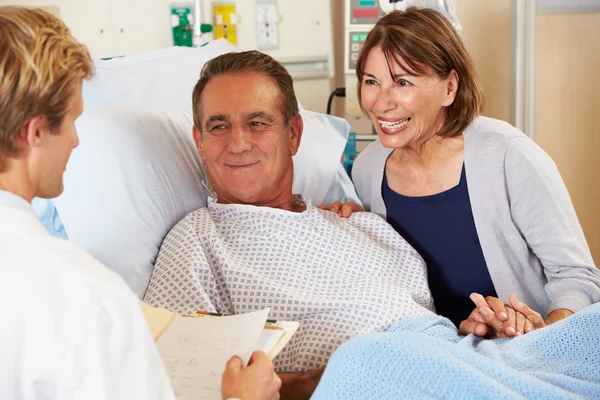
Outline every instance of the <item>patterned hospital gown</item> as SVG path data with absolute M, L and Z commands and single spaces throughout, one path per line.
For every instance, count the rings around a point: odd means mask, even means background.
M 335 349 L 350 338 L 368 332 L 384 331 L 395 322 L 408 316 L 432 314 L 433 301 L 428 288 L 425 263 L 415 250 L 390 226 L 379 216 L 368 213 L 354 213 L 350 219 L 343 219 L 331 212 L 318 209 L 306 198 L 306 212 L 296 213 L 278 209 L 245 205 L 222 205 L 209 198 L 208 207 L 191 212 L 170 231 L 162 245 L 145 299 L 149 303 L 179 313 L 192 313 L 196 310 L 234 314 L 270 308 L 270 318 L 300 322 L 300 328 L 274 362 L 279 372 L 312 370 L 324 366 Z

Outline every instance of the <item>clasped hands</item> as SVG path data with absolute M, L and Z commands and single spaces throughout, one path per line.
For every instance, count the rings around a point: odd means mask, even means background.
M 517 337 L 537 329 L 545 327 L 546 323 L 539 313 L 538 313 L 525 304 L 519 301 L 515 295 L 511 294 L 509 297 L 509 304 L 506 304 L 501 300 L 495 297 L 489 296 L 485 298 L 481 295 L 473 292 L 470 296 L 471 300 L 475 303 L 476 307 L 471 313 L 469 317 L 460 324 L 459 331 L 461 335 L 473 334 L 476 336 L 493 338 Z

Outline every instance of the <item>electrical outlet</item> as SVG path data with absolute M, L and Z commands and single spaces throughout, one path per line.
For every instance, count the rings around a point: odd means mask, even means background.
M 279 45 L 278 27 L 279 21 L 279 15 L 277 11 L 277 5 L 276 1 L 258 1 L 256 4 L 257 26 L 257 48 L 261 50 L 264 49 L 277 49 Z

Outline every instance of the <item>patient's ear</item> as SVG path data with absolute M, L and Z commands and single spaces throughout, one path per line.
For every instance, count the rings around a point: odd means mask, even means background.
M 198 129 L 194 125 L 193 128 L 193 138 L 200 155 L 203 160 L 204 158 L 204 152 L 201 134 Z
M 303 121 L 301 116 L 298 112 L 290 119 L 288 128 L 289 140 L 290 152 L 292 156 L 296 155 L 299 148 L 302 135 L 303 131 Z

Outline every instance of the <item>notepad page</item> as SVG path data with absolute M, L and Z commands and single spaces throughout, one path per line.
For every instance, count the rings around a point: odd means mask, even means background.
M 221 377 L 227 362 L 233 355 L 238 355 L 246 366 L 261 334 L 269 309 L 251 313 L 217 318 L 202 318 L 177 316 L 156 343 L 170 378 L 171 384 L 178 400 L 221 399 L 220 391 Z

